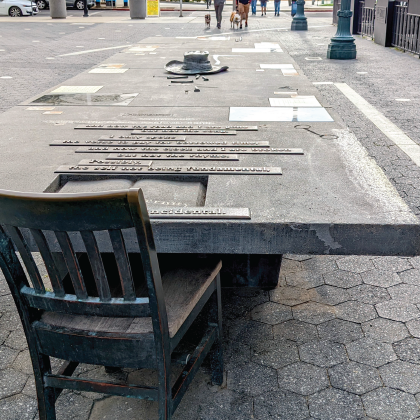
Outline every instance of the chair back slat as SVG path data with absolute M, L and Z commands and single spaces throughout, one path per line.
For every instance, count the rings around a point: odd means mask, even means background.
M 33 286 L 37 293 L 45 294 L 45 287 L 42 281 L 42 279 L 37 266 L 35 262 L 27 244 L 22 234 L 18 228 L 13 226 L 6 225 L 5 227 L 7 232 L 13 241 L 23 261 L 32 282 Z
M 63 297 L 65 294 L 63 283 L 61 277 L 54 261 L 44 234 L 41 230 L 37 229 L 29 229 L 35 241 L 39 251 L 45 264 L 46 269 L 48 273 L 54 292 L 57 297 Z
M 111 300 L 111 294 L 105 270 L 96 239 L 92 231 L 80 231 L 82 238 L 86 248 L 87 253 L 91 266 L 97 289 L 98 295 L 101 301 L 106 302 Z
M 67 232 L 61 232 L 57 231 L 55 233 L 63 255 L 70 277 L 76 295 L 78 299 L 87 299 L 88 295 L 86 287 L 76 254 L 74 251 L 70 238 Z
M 127 254 L 124 239 L 121 230 L 111 229 L 109 233 L 117 265 L 120 278 L 123 296 L 126 301 L 132 301 L 136 298 L 134 285 L 132 273 L 130 263 Z

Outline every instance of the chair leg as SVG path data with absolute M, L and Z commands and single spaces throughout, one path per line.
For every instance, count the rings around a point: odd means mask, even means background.
M 159 420 L 172 420 L 172 390 L 170 381 L 171 373 L 171 363 L 169 357 L 169 362 L 163 364 L 162 368 L 160 368 L 158 373 L 159 377 L 159 398 L 158 402 Z
M 218 385 L 223 385 L 223 354 L 222 341 L 223 337 L 222 322 L 221 290 L 220 279 L 220 272 L 216 278 L 216 290 L 211 298 L 212 302 L 212 305 L 209 312 L 209 316 L 208 320 L 209 324 L 217 324 L 218 332 L 217 340 L 215 341 L 209 354 L 212 373 L 212 383 Z
M 37 395 L 39 414 L 39 420 L 56 420 L 56 412 L 55 408 L 56 396 L 56 389 L 51 387 L 46 387 L 44 384 L 44 375 L 50 372 L 51 369 L 49 357 L 34 352 L 32 359 L 33 363 L 35 382 Z
M 38 400 L 39 416 L 39 420 L 56 420 L 55 399 L 56 401 L 55 389 L 50 387 L 45 387 L 41 392 L 37 392 Z

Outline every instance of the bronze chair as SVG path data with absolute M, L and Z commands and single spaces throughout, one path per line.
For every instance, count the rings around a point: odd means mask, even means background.
M 158 401 L 159 419 L 170 419 L 206 355 L 211 351 L 210 363 L 213 383 L 221 384 L 223 380 L 221 304 L 220 287 L 220 261 L 193 256 L 169 258 L 171 265 L 159 263 L 145 201 L 141 189 L 132 189 L 124 191 L 86 194 L 26 194 L 0 190 L 0 265 L 11 291 L 21 318 L 28 343 L 35 377 L 40 420 L 56 419 L 55 402 L 63 389 L 96 392 Z M 155 368 L 158 374 L 158 385 L 154 387 L 90 380 L 72 376 L 79 362 L 117 368 Z M 206 330 L 183 367 L 181 373 L 173 386 L 171 382 L 171 359 L 178 344 L 204 307 L 208 317 Z M 34 248 L 39 250 L 48 274 L 47 278 L 41 276 L 31 252 Z M 125 229 L 135 233 L 130 242 L 130 248 L 138 246 L 138 254 L 127 253 L 127 239 Z M 58 371 L 52 374 L 50 357 L 66 360 Z M 114 251 L 105 258 L 100 249 L 104 236 Z M 133 266 L 133 259 L 142 263 L 136 273 Z M 111 259 L 117 268 L 113 271 L 108 269 Z M 88 271 L 81 265 L 88 265 L 92 280 L 88 281 Z M 27 276 L 20 262 L 26 267 Z

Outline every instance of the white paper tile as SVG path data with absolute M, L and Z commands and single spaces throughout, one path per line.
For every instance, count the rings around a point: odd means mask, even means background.
M 99 91 L 103 86 L 65 86 L 64 85 L 50 92 L 53 93 L 95 93 Z
M 264 107 L 231 107 L 230 110 L 229 121 L 258 121 L 256 122 L 270 121 L 285 122 L 293 120 L 293 108 L 286 108 Z
M 303 108 L 298 108 L 297 117 L 298 122 L 333 122 L 334 120 L 324 108 L 307 108 L 301 107 Z
M 232 52 L 243 53 L 265 53 L 278 52 L 282 52 L 282 50 L 265 48 L 254 49 L 252 48 L 232 48 Z
M 97 68 L 90 70 L 89 73 L 95 73 L 100 74 L 109 73 L 120 74 L 125 73 L 128 69 L 109 68 Z
M 260 64 L 260 68 L 265 69 L 293 69 L 294 71 L 294 67 L 293 64 Z
M 274 107 L 323 107 L 318 101 L 315 96 L 296 96 L 292 98 L 269 98 L 270 105 Z
M 294 69 L 281 69 L 281 70 L 283 74 L 283 76 L 299 76 L 298 72 Z

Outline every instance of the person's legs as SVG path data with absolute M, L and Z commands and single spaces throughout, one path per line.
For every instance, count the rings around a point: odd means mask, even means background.
M 274 3 L 275 7 L 275 15 L 279 16 L 280 8 L 280 1 Z
M 248 27 L 248 23 L 249 7 L 249 3 L 245 5 L 244 6 L 245 22 L 245 26 Z
M 252 0 L 251 5 L 252 11 L 252 15 L 256 15 L 256 5 L 257 1 L 256 0 Z
M 220 9 L 221 5 L 217 4 L 215 4 L 214 7 L 216 16 L 217 26 L 219 29 L 220 27 L 220 23 L 221 19 L 220 15 L 221 15 Z
M 222 18 L 222 14 L 224 6 L 224 3 L 222 3 L 221 5 L 220 3 L 218 10 L 219 10 L 218 15 L 219 13 L 218 23 L 219 21 L 219 27 L 220 29 Z
M 238 14 L 239 14 L 241 18 L 240 25 L 240 29 L 242 29 L 242 20 L 243 20 L 245 16 L 244 11 L 244 4 L 240 3 L 238 3 Z

